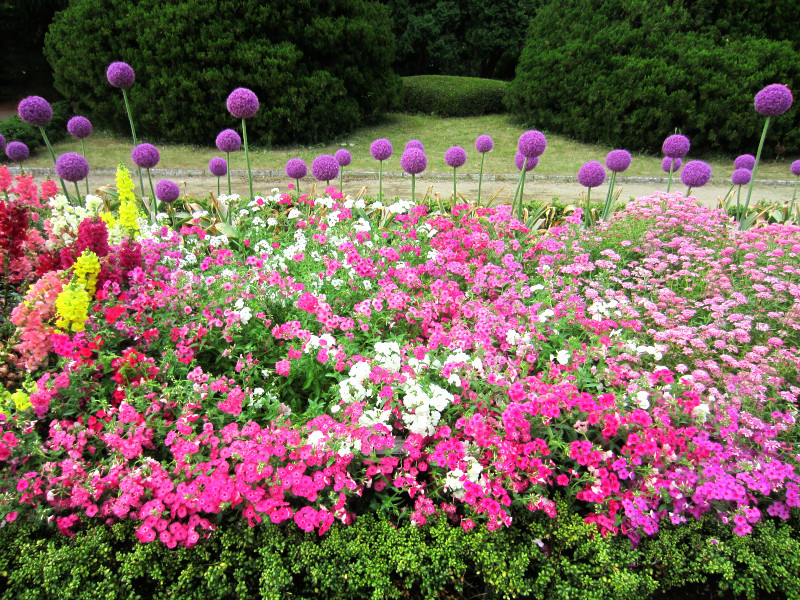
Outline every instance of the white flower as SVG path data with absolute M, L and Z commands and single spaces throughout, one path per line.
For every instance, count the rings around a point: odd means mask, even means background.
M 554 311 L 550 309 L 547 309 L 541 313 L 538 317 L 538 321 L 540 322 L 544 322 L 549 318 L 553 317 L 554 315 Z
M 250 307 L 246 307 L 241 310 L 239 314 L 242 324 L 247 324 L 252 317 L 252 311 Z
M 703 423 L 707 420 L 710 410 L 708 404 L 703 403 L 693 408 L 691 415 L 696 418 Z
M 273 217 L 269 217 L 266 222 L 268 226 L 276 226 L 278 223 L 277 219 Z
M 516 345 L 521 338 L 520 334 L 516 330 L 510 329 L 506 334 L 506 342 L 510 345 Z
M 571 351 L 564 349 L 557 351 L 556 359 L 559 364 L 564 365 L 568 364 L 571 356 Z
M 288 214 L 287 217 L 289 219 L 295 219 L 301 216 L 302 212 L 296 208 L 292 208 Z
M 642 390 L 636 393 L 636 401 L 638 405 L 641 409 L 646 410 L 650 407 L 649 399 L 649 392 Z

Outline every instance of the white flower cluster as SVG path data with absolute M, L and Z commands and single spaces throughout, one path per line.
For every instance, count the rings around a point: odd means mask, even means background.
M 244 305 L 244 301 L 240 298 L 235 302 L 234 306 L 238 312 L 240 320 L 242 324 L 247 324 L 252 317 L 252 312 L 251 308 Z
M 348 378 L 339 383 L 339 389 L 341 398 L 347 403 L 357 402 L 362 400 L 373 395 L 373 390 L 365 387 L 364 384 L 372 370 L 369 363 L 365 362 L 358 362 L 349 369 Z
M 427 392 L 416 380 L 410 380 L 400 386 L 404 393 L 403 404 L 406 410 L 402 417 L 405 424 L 410 432 L 426 436 L 433 435 L 441 417 L 441 414 L 454 399 L 453 395 L 446 390 L 434 384 L 428 384 Z
M 65 245 L 71 244 L 77 237 L 78 225 L 86 218 L 97 217 L 103 205 L 102 199 L 95 195 L 89 194 L 85 196 L 85 206 L 72 206 L 64 194 L 59 194 L 50 199 L 48 203 L 51 209 L 50 221 L 54 235 L 60 238 Z M 48 241 L 46 246 L 49 250 L 53 250 L 55 245 Z
M 483 468 L 477 460 L 471 456 L 465 456 L 464 461 L 468 463 L 465 471 L 461 469 L 455 469 L 446 473 L 445 483 L 445 487 L 451 491 L 453 496 L 458 499 L 462 498 L 465 494 L 464 483 L 467 480 L 478 484 Z M 466 442 L 464 442 L 466 454 Z
M 401 366 L 400 345 L 396 342 L 377 342 L 374 347 L 376 355 L 375 359 L 379 367 L 392 372 L 399 372 Z
M 591 314 L 594 321 L 601 321 L 612 316 L 619 317 L 623 316 L 621 311 L 617 308 L 621 305 L 619 301 L 613 299 L 606 302 L 596 298 L 591 305 L 587 307 L 587 313 Z

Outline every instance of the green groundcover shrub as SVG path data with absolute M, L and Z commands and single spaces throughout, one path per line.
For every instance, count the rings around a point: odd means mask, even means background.
M 386 8 L 371 0 L 322 0 L 310 3 L 251 0 L 145 0 L 133 3 L 128 0 L 76 0 L 56 16 L 45 39 L 45 53 L 53 69 L 56 88 L 90 114 L 96 124 L 123 133 L 130 131 L 121 94 L 105 78 L 109 63 L 122 60 L 133 66 L 137 81 L 128 92 L 138 137 L 182 143 L 211 144 L 220 130 L 240 124 L 226 111 L 226 100 L 231 91 L 241 86 L 253 90 L 260 99 L 260 109 L 247 125 L 251 144 L 312 143 L 339 136 L 387 109 L 400 92 L 400 81 L 391 68 L 393 41 Z
M 32 152 L 45 145 L 39 128 L 24 122 L 15 114 L 4 121 L 0 121 L 0 132 L 4 137 L 6 142 L 17 141 L 25 143 Z M 51 103 L 53 110 L 53 117 L 50 123 L 44 128 L 51 143 L 55 143 L 61 141 L 69 136 L 66 125 L 73 112 L 69 102 L 61 101 Z
M 373 516 L 363 516 L 349 527 L 335 526 L 321 538 L 290 526 L 262 525 L 252 529 L 240 523 L 222 526 L 212 537 L 192 549 L 170 550 L 158 543 L 140 544 L 129 524 L 91 526 L 68 538 L 46 525 L 14 522 L 0 530 L 0 599 L 162 599 L 183 600 L 322 599 L 455 598 L 640 599 L 678 587 L 704 585 L 745 599 L 777 592 L 777 597 L 800 598 L 800 547 L 797 514 L 788 522 L 760 522 L 750 535 L 739 537 L 714 518 L 662 530 L 633 549 L 627 538 L 598 536 L 595 528 L 561 506 L 555 521 L 539 513 L 518 515 L 512 527 L 491 532 L 482 527 L 466 532 L 440 518 L 423 527 L 397 526 Z
M 677 130 L 691 138 L 693 151 L 754 152 L 765 120 L 753 110 L 753 94 L 770 83 L 783 83 L 793 90 L 800 82 L 800 51 L 793 41 L 757 37 L 765 32 L 755 26 L 748 30 L 724 20 L 710 22 L 710 12 L 694 11 L 670 0 L 568 0 L 543 6 L 532 21 L 516 75 L 507 93 L 508 108 L 523 120 L 582 141 L 605 143 L 634 150 L 659 151 L 664 138 Z M 764 156 L 800 152 L 800 111 L 796 107 L 772 122 Z M 765 12 L 763 18 L 773 18 Z
M 435 75 L 403 77 L 404 99 L 404 111 L 410 113 L 434 114 L 444 117 L 464 117 L 505 112 L 504 101 L 507 86 L 507 82 L 489 79 Z

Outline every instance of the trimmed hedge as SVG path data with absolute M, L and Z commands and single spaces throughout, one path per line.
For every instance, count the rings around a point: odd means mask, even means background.
M 464 117 L 507 112 L 503 104 L 508 82 L 499 80 L 437 75 L 403 77 L 404 97 L 403 110 L 408 113 L 434 114 L 444 117 Z
M 142 544 L 135 540 L 132 524 L 93 525 L 69 539 L 46 525 L 15 522 L 0 529 L 0 599 L 122 600 L 376 599 L 413 598 L 513 598 L 605 600 L 643 598 L 678 587 L 710 585 L 714 589 L 749 598 L 765 592 L 792 599 L 800 598 L 800 549 L 797 515 L 789 522 L 764 521 L 755 526 L 752 534 L 740 538 L 715 518 L 662 529 L 655 537 L 642 540 L 635 549 L 625 537 L 604 537 L 561 504 L 558 519 L 551 520 L 540 513 L 516 515 L 513 527 L 492 532 L 480 527 L 467 532 L 439 517 L 423 527 L 396 525 L 372 516 L 360 517 L 353 526 L 334 526 L 323 538 L 295 528 L 265 524 L 253 529 L 241 523 L 222 525 L 217 533 L 194 548 L 170 550 L 158 543 Z
M 32 153 L 41 147 L 44 147 L 44 142 L 39 128 L 24 122 L 15 114 L 4 121 L 0 121 L 0 132 L 8 142 L 17 141 L 25 143 Z M 64 140 L 69 136 L 66 126 L 69 119 L 74 115 L 70 103 L 65 101 L 58 101 L 51 104 L 53 111 L 53 117 L 50 123 L 45 128 L 49 141 L 54 143 Z M 0 164 L 6 159 L 4 152 Z

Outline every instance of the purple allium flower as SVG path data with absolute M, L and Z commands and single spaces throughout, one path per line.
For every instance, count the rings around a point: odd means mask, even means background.
M 59 177 L 67 181 L 74 182 L 83 180 L 89 174 L 89 165 L 85 158 L 79 154 L 75 153 L 65 153 L 58 157 L 55 164 L 55 170 Z
M 416 175 L 422 173 L 427 167 L 427 158 L 423 150 L 415 147 L 408 148 L 408 146 L 401 157 L 401 167 L 407 174 Z
M 67 124 L 68 131 L 74 138 L 83 139 L 89 137 L 92 132 L 92 124 L 87 118 L 80 116 L 75 116 L 70 119 Z
M 4 151 L 6 146 L 6 141 L 3 135 L 1 133 L 0 136 L 0 151 Z
M 606 180 L 606 171 L 602 164 L 597 161 L 589 161 L 582 166 L 578 173 L 578 180 L 581 185 L 585 187 L 592 188 L 600 186 Z
M 734 168 L 737 169 L 743 168 L 752 171 L 755 165 L 756 160 L 754 156 L 749 154 L 745 154 L 736 158 L 734 162 Z
M 29 149 L 23 142 L 13 141 L 8 143 L 5 149 L 5 152 L 8 158 L 13 162 L 20 163 L 28 159 L 29 155 Z
M 303 179 L 307 174 L 307 165 L 302 159 L 294 158 L 287 162 L 285 170 L 287 176 L 292 179 Z
M 157 165 L 160 159 L 160 154 L 156 147 L 148 143 L 142 143 L 134 148 L 131 153 L 131 157 L 134 163 L 139 167 L 145 169 L 152 169 Z
M 681 172 L 681 181 L 688 187 L 693 188 L 705 186 L 710 181 L 712 174 L 712 170 L 709 164 L 702 161 L 695 160 L 687 163 L 683 168 Z
M 212 175 L 219 177 L 226 175 L 228 169 L 226 160 L 220 157 L 213 157 L 209 162 L 208 168 Z
M 493 149 L 494 145 L 493 139 L 488 135 L 483 134 L 479 136 L 476 140 L 475 145 L 477 151 L 481 153 L 485 153 L 490 151 Z
M 236 88 L 229 96 L 227 100 L 227 108 L 231 115 L 240 119 L 245 119 L 253 117 L 259 109 L 259 102 L 255 93 L 246 88 Z
M 752 177 L 752 171 L 746 168 L 738 168 L 732 173 L 731 180 L 734 185 L 745 185 L 749 183 Z
M 687 137 L 679 134 L 675 134 L 666 138 L 662 146 L 662 151 L 667 157 L 674 158 L 683 158 L 690 151 L 690 142 Z
M 518 152 L 515 156 L 515 165 L 518 170 L 522 170 L 526 157 L 522 154 Z M 527 173 L 532 170 L 537 166 L 539 161 L 539 157 L 535 157 L 533 158 L 529 158 L 525 169 Z
M 242 142 L 241 138 L 237 132 L 231 129 L 225 129 L 219 133 L 216 139 L 216 146 L 221 152 L 232 153 L 238 151 L 241 146 Z
M 787 86 L 780 84 L 771 84 L 766 87 L 756 94 L 754 102 L 755 110 L 760 114 L 766 116 L 777 116 L 783 114 L 791 107 L 793 100 L 792 93 Z
M 795 160 L 791 165 L 790 170 L 793 175 L 798 176 L 800 177 L 800 160 Z
M 42 126 L 46 125 L 51 121 L 53 114 L 52 107 L 44 98 L 37 96 L 31 96 L 22 100 L 18 106 L 18 111 L 20 119 L 26 123 L 37 126 Z
M 518 141 L 518 150 L 520 154 L 529 158 L 533 158 L 542 155 L 546 148 L 546 138 L 541 132 L 534 130 L 525 132 L 521 135 Z
M 155 191 L 156 198 L 160 201 L 166 203 L 173 203 L 180 195 L 179 185 L 169 180 L 161 180 L 156 184 Z
M 391 157 L 393 150 L 392 144 L 386 139 L 381 138 L 372 142 L 370 149 L 371 155 L 377 160 L 382 161 Z
M 312 174 L 317 180 L 329 182 L 339 176 L 339 164 L 335 157 L 330 155 L 321 155 L 316 157 L 312 163 Z
M 131 66 L 124 62 L 115 62 L 110 64 L 107 70 L 107 79 L 112 86 L 119 88 L 129 88 L 134 84 L 135 78 L 135 73 Z
M 423 151 L 424 153 L 424 147 L 422 143 L 418 140 L 414 139 L 415 140 L 410 140 L 405 146 L 405 150 L 407 150 L 411 148 L 416 148 Z
M 348 150 L 344 149 L 340 149 L 335 152 L 334 156 L 338 162 L 339 166 L 344 167 L 350 165 L 352 161 L 352 155 Z
M 467 157 L 465 150 L 459 146 L 454 146 L 447 150 L 445 156 L 445 161 L 451 168 L 457 168 L 465 164 Z
M 681 168 L 682 162 L 681 158 L 675 158 L 665 157 L 662 161 L 662 170 L 667 173 L 669 173 L 671 165 L 673 173 L 678 171 Z
M 632 161 L 632 156 L 627 150 L 617 149 L 618 150 L 613 150 L 606 155 L 605 164 L 610 171 L 618 173 L 624 172 L 630 165 Z

